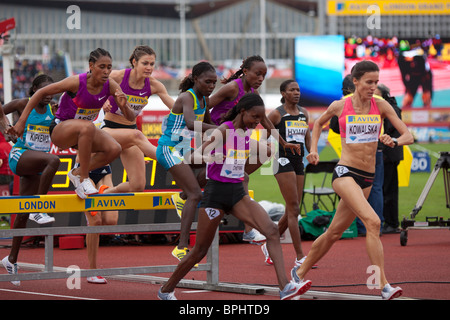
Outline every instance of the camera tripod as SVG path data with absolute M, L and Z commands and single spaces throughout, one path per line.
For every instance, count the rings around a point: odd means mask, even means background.
M 435 217 L 426 217 L 426 222 L 416 222 L 414 219 L 421 209 L 430 190 L 441 168 L 443 170 L 444 182 L 444 189 L 446 200 L 446 206 L 449 210 L 450 208 L 450 152 L 440 152 L 440 157 L 437 161 L 423 190 L 414 208 L 410 214 L 411 219 L 407 219 L 404 217 L 401 225 L 400 244 L 405 247 L 408 239 L 408 229 L 431 228 L 450 228 L 450 219 L 445 220 L 441 217 L 433 216 Z

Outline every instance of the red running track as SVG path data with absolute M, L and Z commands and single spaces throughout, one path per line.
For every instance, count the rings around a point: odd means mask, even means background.
M 398 234 L 388 234 L 381 237 L 384 248 L 386 275 L 391 284 L 402 286 L 404 292 L 403 297 L 423 299 L 450 299 L 450 233 L 448 229 L 437 229 L 433 230 L 409 230 L 408 246 L 401 247 Z M 22 281 L 20 288 L 8 282 L 0 282 L 0 300 L 70 300 L 89 299 L 112 300 L 157 300 L 156 294 L 160 285 L 109 279 L 106 285 L 88 284 L 83 278 L 80 289 L 68 289 L 65 279 Z M 379 296 L 379 290 L 369 290 L 365 284 L 370 274 L 365 272 L 370 263 L 365 250 L 365 238 L 339 240 L 319 263 L 319 268 L 309 272 L 307 279 L 312 280 L 312 290 L 317 291 L 347 293 Z M 265 265 L 259 245 L 241 244 L 222 244 L 219 249 L 220 271 L 219 282 L 258 284 L 276 287 L 274 267 Z M 154 265 L 174 265 L 176 261 L 171 255 L 172 246 L 164 245 L 129 245 L 125 246 L 100 246 L 98 261 L 99 268 Z M 190 300 L 278 300 L 278 296 L 266 295 L 251 295 L 194 290 L 183 288 L 176 288 L 177 299 Z M 54 248 L 54 267 L 66 267 L 77 264 L 80 268 L 88 268 L 86 249 L 66 250 Z M 37 264 L 44 264 L 44 248 L 31 248 L 23 246 L 20 253 L 19 262 Z M 294 260 L 294 252 L 291 244 L 282 244 L 287 274 L 292 267 Z M 206 272 L 190 272 L 185 279 L 206 280 Z M 312 245 L 312 241 L 303 241 L 303 249 L 306 254 Z M 2 247 L 0 251 L 0 259 L 9 254 L 9 249 Z M 168 277 L 171 274 L 155 274 L 155 276 Z M 2 240 L 2 245 L 7 245 L 10 240 Z M 7 273 L 2 266 L 0 273 Z M 355 284 L 359 286 L 341 286 Z

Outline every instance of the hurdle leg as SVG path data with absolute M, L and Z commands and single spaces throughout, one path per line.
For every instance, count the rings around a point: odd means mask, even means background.
M 53 257 L 54 241 L 54 236 L 52 235 L 45 235 L 45 271 L 48 272 L 53 272 L 53 263 L 54 261 Z
M 213 241 L 208 251 L 207 256 L 207 260 L 210 264 L 210 268 L 207 271 L 207 285 L 210 286 L 217 286 L 219 282 L 219 228 L 217 228 Z

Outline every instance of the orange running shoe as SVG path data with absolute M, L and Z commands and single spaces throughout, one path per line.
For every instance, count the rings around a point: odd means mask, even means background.
M 109 186 L 105 185 L 101 185 L 99 189 L 98 188 L 98 192 L 99 194 L 103 194 L 105 190 L 109 188 Z

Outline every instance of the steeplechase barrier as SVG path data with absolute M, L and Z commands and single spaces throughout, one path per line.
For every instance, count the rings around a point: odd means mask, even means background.
M 119 210 L 150 210 L 175 209 L 170 197 L 177 192 L 136 192 L 138 193 L 102 194 L 90 196 L 84 200 L 73 194 L 38 195 L 32 196 L 16 196 L 0 197 L 0 214 L 17 214 L 33 212 L 44 212 L 51 213 Z M 0 274 L 0 281 L 44 280 L 51 279 L 64 279 L 70 276 L 67 271 L 54 267 L 54 236 L 97 233 L 102 234 L 112 234 L 150 232 L 168 232 L 180 229 L 180 223 L 163 223 L 159 224 L 139 224 L 96 226 L 53 227 L 0 230 L 0 238 L 8 238 L 16 236 L 44 236 L 45 253 L 43 270 L 38 272 L 20 273 L 16 275 Z M 213 242 L 208 251 L 205 263 L 191 270 L 194 271 L 206 271 L 207 281 L 196 281 L 182 280 L 178 287 L 250 294 L 264 294 L 264 289 L 258 286 L 219 283 L 219 231 L 217 229 Z M 80 270 L 80 277 L 103 276 L 114 276 L 135 275 L 172 272 L 176 269 L 177 265 L 164 265 L 160 266 L 148 266 L 96 269 L 86 269 Z M 196 231 L 197 223 L 193 223 L 192 229 Z M 160 278 L 159 282 L 164 282 L 167 278 Z M 37 266 L 31 266 L 32 270 Z

